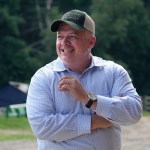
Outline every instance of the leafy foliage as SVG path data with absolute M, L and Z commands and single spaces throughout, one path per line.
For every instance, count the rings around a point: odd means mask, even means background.
M 125 63 L 125 67 L 129 69 L 132 74 L 133 82 L 135 86 L 140 94 L 150 93 L 148 90 L 149 86 L 146 81 L 149 79 L 149 73 L 146 71 L 144 66 L 149 63 L 149 53 L 150 45 L 148 41 L 150 40 L 150 21 L 146 9 L 145 9 L 142 1 L 138 0 L 121 0 L 123 1 L 117 0 L 97 0 L 93 2 L 93 16 L 96 21 L 97 31 L 97 44 L 96 49 L 100 48 L 101 54 L 104 50 L 104 57 L 111 54 L 113 60 Z M 150 69 L 148 65 L 147 67 L 148 71 Z M 97 51 L 94 53 L 99 54 Z
M 56 58 L 57 56 L 55 50 L 55 42 L 56 34 L 50 32 L 50 25 L 52 21 L 60 17 L 65 12 L 71 9 L 79 9 L 87 12 L 94 18 L 96 25 L 96 33 L 97 41 L 96 45 L 92 51 L 93 55 L 97 55 L 106 59 L 110 59 L 116 61 L 125 67 L 129 72 L 133 80 L 133 82 L 138 91 L 141 95 L 150 94 L 149 90 L 150 86 L 149 78 L 150 74 L 150 67 L 149 62 L 150 56 L 149 52 L 150 46 L 150 4 L 148 0 L 92 0 L 86 0 L 86 4 L 84 0 L 65 0 L 54 0 L 56 1 L 48 0 L 35 0 L 31 1 L 21 0 L 1 0 L 0 3 L 0 71 L 0 85 L 11 80 L 16 81 L 29 82 L 31 77 L 37 69 Z
M 1 19 L 0 28 L 1 28 L 0 33 L 0 39 L 1 44 L 0 45 L 0 68 L 1 68 L 0 72 L 0 76 L 1 80 L 0 79 L 1 84 L 7 82 L 11 80 L 24 81 L 30 76 L 32 72 L 31 65 L 32 65 L 29 56 L 29 50 L 26 46 L 26 42 L 20 39 L 20 34 L 19 25 L 23 22 L 23 18 L 19 15 L 19 7 L 20 1 L 18 0 L 14 3 L 13 0 L 9 0 L 6 2 L 5 0 L 4 2 L 0 4 L 0 15 Z M 30 73 L 26 74 L 27 69 Z

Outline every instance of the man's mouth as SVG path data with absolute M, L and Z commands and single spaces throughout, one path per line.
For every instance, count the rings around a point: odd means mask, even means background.
M 62 52 L 68 54 L 72 53 L 74 50 L 72 49 L 61 49 Z

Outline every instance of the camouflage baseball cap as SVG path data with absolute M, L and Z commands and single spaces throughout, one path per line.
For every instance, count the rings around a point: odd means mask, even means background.
M 64 14 L 61 18 L 62 19 L 55 20 L 51 25 L 51 31 L 53 32 L 57 32 L 61 23 L 63 22 L 69 25 L 73 28 L 77 29 L 78 30 L 82 30 L 86 29 L 93 33 L 94 35 L 95 33 L 95 24 L 91 17 L 85 12 L 78 10 L 72 10 Z

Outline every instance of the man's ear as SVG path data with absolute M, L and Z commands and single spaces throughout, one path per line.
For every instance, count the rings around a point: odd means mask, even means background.
M 90 39 L 90 48 L 91 50 L 94 46 L 96 42 L 96 38 L 93 34 Z

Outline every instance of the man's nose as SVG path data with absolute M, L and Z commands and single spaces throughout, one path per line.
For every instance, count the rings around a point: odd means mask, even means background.
M 64 45 L 69 44 L 70 44 L 69 38 L 68 37 L 64 37 L 62 41 L 61 40 L 61 45 L 64 44 Z

